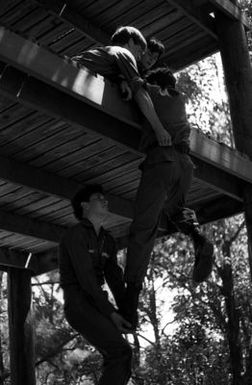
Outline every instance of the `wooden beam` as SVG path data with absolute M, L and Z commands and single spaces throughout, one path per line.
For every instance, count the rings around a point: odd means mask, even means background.
M 194 6 L 192 0 L 166 0 L 167 4 L 168 3 L 179 10 L 189 18 L 192 22 L 196 24 L 202 29 L 209 35 L 213 37 L 217 41 L 217 37 L 215 29 L 214 20 L 209 15 L 204 12 L 199 8 Z
M 247 42 L 246 35 L 241 21 L 235 21 L 223 16 L 220 12 L 216 12 L 216 17 L 217 29 L 219 36 L 220 48 L 230 105 L 230 112 L 233 125 L 234 138 L 236 146 L 240 151 L 246 153 L 252 160 L 252 67 Z M 252 192 L 251 185 L 244 187 L 243 191 L 244 197 L 245 215 L 248 237 L 248 245 L 250 272 L 252 277 L 252 203 L 251 196 Z M 237 0 L 231 1 L 235 7 L 238 3 Z
M 245 218 L 247 231 L 248 243 L 248 254 L 250 273 L 251 279 L 252 281 L 252 190 L 251 185 L 244 190 L 244 196 L 245 214 Z
M 209 0 L 209 1 L 216 9 L 221 11 L 222 12 L 231 19 L 240 21 L 247 29 L 250 29 L 250 24 L 248 19 L 244 13 L 240 10 L 238 6 L 234 4 L 229 0 Z
M 53 243 L 57 244 L 65 229 L 64 227 L 47 223 L 30 218 L 26 216 L 22 216 L 5 212 L 1 210 L 0 213 L 0 228 L 8 231 L 29 236 L 49 241 Z
M 70 123 L 85 127 L 128 147 L 137 151 L 140 135 L 140 125 L 132 105 L 123 102 L 118 94 L 118 90 L 100 76 L 92 76 L 90 72 L 83 69 L 79 70 L 53 54 L 3 28 L 0 28 L 0 56 L 5 60 L 43 80 L 54 87 L 47 87 L 41 82 L 17 72 L 14 74 L 12 69 L 3 70 L 0 87 L 2 91 L 29 106 L 41 110 Z M 251 163 L 232 150 L 209 139 L 192 128 L 191 145 L 193 155 L 248 181 L 252 181 Z M 118 120 L 120 120 L 120 130 L 118 130 Z M 36 89 L 40 89 L 39 94 Z
M 44 193 L 62 198 L 67 200 L 71 200 L 75 193 L 85 186 L 67 178 L 61 177 L 51 173 L 42 170 L 38 168 L 27 165 L 9 158 L 4 157 L 0 155 L 0 179 L 2 179 L 19 185 L 28 187 L 35 191 L 39 191 Z M 123 217 L 133 218 L 133 205 L 131 201 L 112 194 L 106 194 L 110 204 L 110 212 Z
M 94 109 L 89 111 L 90 106 L 82 104 L 66 95 L 62 99 L 62 94 L 58 91 L 54 89 L 48 89 L 48 87 L 34 79 L 29 78 L 29 86 L 19 96 L 18 100 L 29 106 L 52 113 L 52 115 L 62 118 L 67 110 L 67 108 L 61 108 L 66 104 L 74 113 L 68 123 L 75 124 L 77 119 L 78 124 L 85 124 L 88 116 L 90 115 L 90 120 L 86 123 L 89 128 L 92 121 L 92 129 L 99 133 L 99 119 L 96 121 L 97 113 Z M 211 173 L 206 170 L 206 164 L 210 163 L 218 169 L 220 168 L 227 172 L 246 180 L 252 181 L 250 162 L 242 157 L 234 151 L 211 140 L 193 130 L 191 136 L 191 140 L 192 154 L 198 159 L 202 160 L 205 164 L 203 172 L 197 171 L 197 177 L 205 181 L 208 177 L 211 178 Z M 44 171 L 25 165 L 16 162 L 16 161 L 0 157 L 0 177 L 15 183 L 31 187 L 33 189 L 38 190 L 65 197 L 69 199 L 73 192 L 77 190 L 80 186 L 73 182 L 60 177 L 54 176 Z M 20 85 L 23 84 L 23 77 L 18 71 L 8 68 L 4 73 L 0 81 L 0 88 L 4 91 L 6 95 L 16 98 Z M 111 211 L 119 215 L 132 218 L 133 214 L 131 202 L 110 194 L 109 199 L 111 203 Z M 215 183 L 209 179 L 210 184 L 227 193 L 240 199 L 239 189 L 234 185 L 229 184 L 228 189 L 226 179 L 216 176 Z M 135 143 L 139 140 L 138 131 L 132 129 L 128 144 L 133 147 Z M 113 127 L 118 136 L 118 130 L 115 122 L 113 120 Z M 116 140 L 124 140 L 124 135 Z M 35 91 L 40 88 L 39 96 Z M 129 131 L 126 126 L 125 131 Z
M 252 68 L 247 43 L 246 35 L 243 27 L 241 23 L 227 18 L 220 12 L 216 12 L 216 20 L 219 37 L 220 50 L 222 59 L 226 85 L 228 93 L 230 106 L 230 111 L 236 148 L 241 152 L 247 154 L 252 160 Z
M 38 47 L 34 50 L 29 42 L 28 47 L 34 52 L 39 51 L 38 57 L 40 61 L 37 67 L 35 58 L 32 67 L 32 72 L 37 73 L 38 77 L 43 76 L 39 72 L 44 68 L 43 77 L 48 76 L 47 82 L 56 85 L 58 90 L 18 71 L 8 68 L 3 70 L 0 84 L 1 92 L 29 106 L 64 120 L 73 125 L 77 125 L 110 138 L 120 144 L 137 151 L 140 135 L 140 127 L 133 110 L 131 106 L 121 101 L 116 89 L 100 77 L 97 84 L 94 77 L 88 71 L 82 70 L 78 83 L 72 81 L 77 75 L 75 67 L 69 65 L 61 72 L 57 56 L 48 52 L 49 63 L 43 57 L 44 50 L 40 52 Z M 192 129 L 191 141 L 192 154 L 208 163 L 212 164 L 240 178 L 252 182 L 251 162 L 243 158 L 236 152 L 207 138 L 196 131 Z M 1 54 L 8 61 L 11 55 L 13 61 L 18 61 L 17 65 L 29 72 L 30 64 L 29 60 L 17 59 L 20 48 L 15 45 L 17 49 L 14 56 L 15 47 L 10 46 L 16 38 L 12 33 L 5 35 L 3 29 L 2 31 L 6 39 L 0 41 Z M 55 69 L 59 65 L 57 75 L 53 76 Z M 122 121 L 118 131 L 118 119 Z M 8 41 L 8 36 L 12 37 Z M 98 84 L 103 84 L 100 88 Z
M 1 247 L 0 250 L 0 270 L 8 271 L 10 267 L 12 267 L 18 269 L 27 269 L 34 272 L 37 268 L 35 264 L 35 259 L 30 257 L 30 254 L 26 252 L 22 251 L 18 251 L 13 249 L 9 249 L 5 247 Z
M 128 105 L 121 98 L 118 89 L 109 82 L 106 82 L 102 76 L 98 75 L 94 76 L 89 70 L 77 68 L 72 64 L 53 53 L 41 47 L 37 44 L 22 37 L 10 31 L 4 27 L 0 27 L 0 59 L 27 73 L 60 90 L 90 104 L 96 106 L 96 108 L 111 115 L 115 115 L 114 102 L 118 105 L 124 106 L 124 114 L 120 119 L 128 123 L 132 118 L 132 111 Z M 22 91 L 22 84 L 20 91 Z
M 229 147 L 224 144 L 220 144 L 214 140 L 206 137 L 204 134 L 194 129 L 191 130 L 190 140 L 191 154 L 198 159 L 203 161 L 216 167 L 224 171 L 241 179 L 250 183 L 252 182 L 252 168 L 251 170 L 252 163 L 250 159 L 245 157 L 237 151 Z
M 53 0 L 55 1 L 47 0 L 32 0 L 48 11 L 49 13 L 58 18 L 80 32 L 85 36 L 92 41 L 106 45 L 110 44 L 110 36 L 103 30 L 97 26 L 93 24 L 90 20 L 86 18 L 78 12 L 72 7 L 70 2 L 67 3 L 65 0 Z
M 236 200 L 226 197 L 221 197 L 212 202 L 208 205 L 204 205 L 203 207 L 198 208 L 197 206 L 193 207 L 197 212 L 197 217 L 200 224 L 208 223 L 216 220 L 233 216 L 243 212 L 244 210 L 244 204 Z
M 242 181 L 238 182 L 234 176 L 227 173 L 221 170 L 194 157 L 192 157 L 194 164 L 196 167 L 194 170 L 194 178 L 201 180 L 212 188 L 214 186 L 215 190 L 232 198 L 241 202 L 243 201 L 243 196 L 242 189 L 245 183 Z
M 27 270 L 10 269 L 8 273 L 8 304 L 10 347 L 11 385 L 36 385 L 35 372 L 35 361 L 34 336 L 33 319 L 31 309 L 31 273 Z

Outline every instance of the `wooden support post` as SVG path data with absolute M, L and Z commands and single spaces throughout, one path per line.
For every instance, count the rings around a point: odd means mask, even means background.
M 251 186 L 249 189 L 248 186 L 244 192 L 245 214 L 246 225 L 247 229 L 248 243 L 248 248 L 249 264 L 250 268 L 251 282 L 252 280 L 252 190 Z
M 246 35 L 244 27 L 240 21 L 233 20 L 221 13 L 216 12 L 217 31 L 219 36 L 219 43 L 228 94 L 229 96 L 230 110 L 236 147 L 241 152 L 246 154 L 252 158 L 252 71 L 247 43 Z
M 229 97 L 231 118 L 233 126 L 233 130 L 236 147 L 239 151 L 246 154 L 252 159 L 252 70 L 244 27 L 240 21 L 231 19 L 217 11 L 214 17 L 216 17 L 217 31 L 219 38 L 219 43 L 222 59 L 227 89 Z M 244 195 L 245 211 L 245 216 L 248 235 L 248 245 L 251 275 L 252 280 L 252 209 L 251 192 L 249 186 L 243 188 Z M 231 0 L 234 5 L 238 4 L 237 0 Z
M 8 304 L 9 326 L 10 352 L 11 380 L 12 385 L 36 385 L 35 372 L 35 367 L 34 344 L 32 318 L 30 309 L 31 305 L 31 273 L 29 270 L 25 270 L 10 268 L 8 275 Z

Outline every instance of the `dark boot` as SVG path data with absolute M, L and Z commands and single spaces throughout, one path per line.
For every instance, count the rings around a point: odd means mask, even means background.
M 193 232 L 192 237 L 194 242 L 195 254 L 195 260 L 192 277 L 195 283 L 199 283 L 205 281 L 211 273 L 213 266 L 214 258 L 213 254 L 214 248 L 213 250 L 213 245 L 206 237 L 201 234 Z
M 137 311 L 140 292 L 142 288 L 142 285 L 137 285 L 133 283 L 127 283 L 127 285 L 124 302 L 123 303 L 119 309 L 120 314 L 132 325 L 132 331 L 136 329 L 138 324 L 138 316 Z
M 197 219 L 196 214 L 193 210 L 184 207 L 183 209 L 179 211 L 176 215 L 171 218 L 173 222 L 176 226 L 178 230 L 185 234 L 190 236 L 194 242 L 195 256 L 195 262 L 192 277 L 194 282 L 198 283 L 202 282 L 206 280 L 210 274 L 212 270 L 214 260 L 213 253 L 213 244 L 201 233 L 199 224 Z

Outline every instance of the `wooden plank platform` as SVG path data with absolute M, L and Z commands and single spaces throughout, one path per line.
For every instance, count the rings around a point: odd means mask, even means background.
M 101 76 L 92 74 L 87 70 L 77 68 L 61 55 L 71 56 L 107 40 L 118 24 L 133 24 L 147 34 L 154 34 L 165 43 L 167 51 L 163 59 L 175 68 L 181 68 L 217 50 L 218 46 L 213 19 L 209 18 L 209 10 L 217 9 L 217 5 L 207 2 L 208 10 L 199 3 L 196 8 L 186 1 L 159 1 L 154 4 L 151 0 L 126 1 L 74 0 L 66 8 L 61 0 L 54 2 L 46 0 L 6 0 L 0 10 L 0 90 L 0 246 L 35 252 L 45 252 L 56 246 L 60 236 L 65 228 L 75 223 L 70 204 L 71 197 L 84 183 L 103 183 L 111 201 L 111 215 L 106 225 L 124 246 L 130 222 L 133 216 L 134 201 L 140 178 L 139 166 L 145 156 L 137 150 L 141 133 L 138 112 L 120 99 L 117 88 Z M 197 167 L 187 204 L 196 209 L 202 223 L 240 212 L 243 207 L 243 186 L 252 183 L 252 163 L 237 152 L 208 138 L 193 129 L 191 136 L 192 155 Z M 227 17 L 241 17 L 233 13 Z M 87 25 L 81 24 L 83 20 L 89 21 Z

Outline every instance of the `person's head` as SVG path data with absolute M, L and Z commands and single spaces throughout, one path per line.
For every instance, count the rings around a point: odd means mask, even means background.
M 127 48 L 133 55 L 137 61 L 141 60 L 142 56 L 145 51 L 147 47 L 147 45 L 146 41 L 144 37 L 139 30 L 134 27 L 130 26 L 122 26 L 118 28 L 117 29 L 111 38 L 112 44 L 115 45 L 121 46 Z
M 171 70 L 167 67 L 161 67 L 152 70 L 148 72 L 145 78 L 146 78 L 147 83 L 154 84 L 158 85 L 162 90 L 169 89 L 175 89 L 176 81 L 176 79 L 173 74 Z
M 105 199 L 103 189 L 101 185 L 88 185 L 77 192 L 74 196 L 71 201 L 72 206 L 75 217 L 79 220 L 83 219 L 84 217 L 88 217 L 95 216 L 103 218 L 108 215 L 108 201 Z
M 148 70 L 152 68 L 157 62 L 162 54 L 164 53 L 165 49 L 163 43 L 154 37 L 150 37 L 152 38 L 147 39 L 147 49 L 144 54 L 143 54 L 141 63 L 145 70 Z

